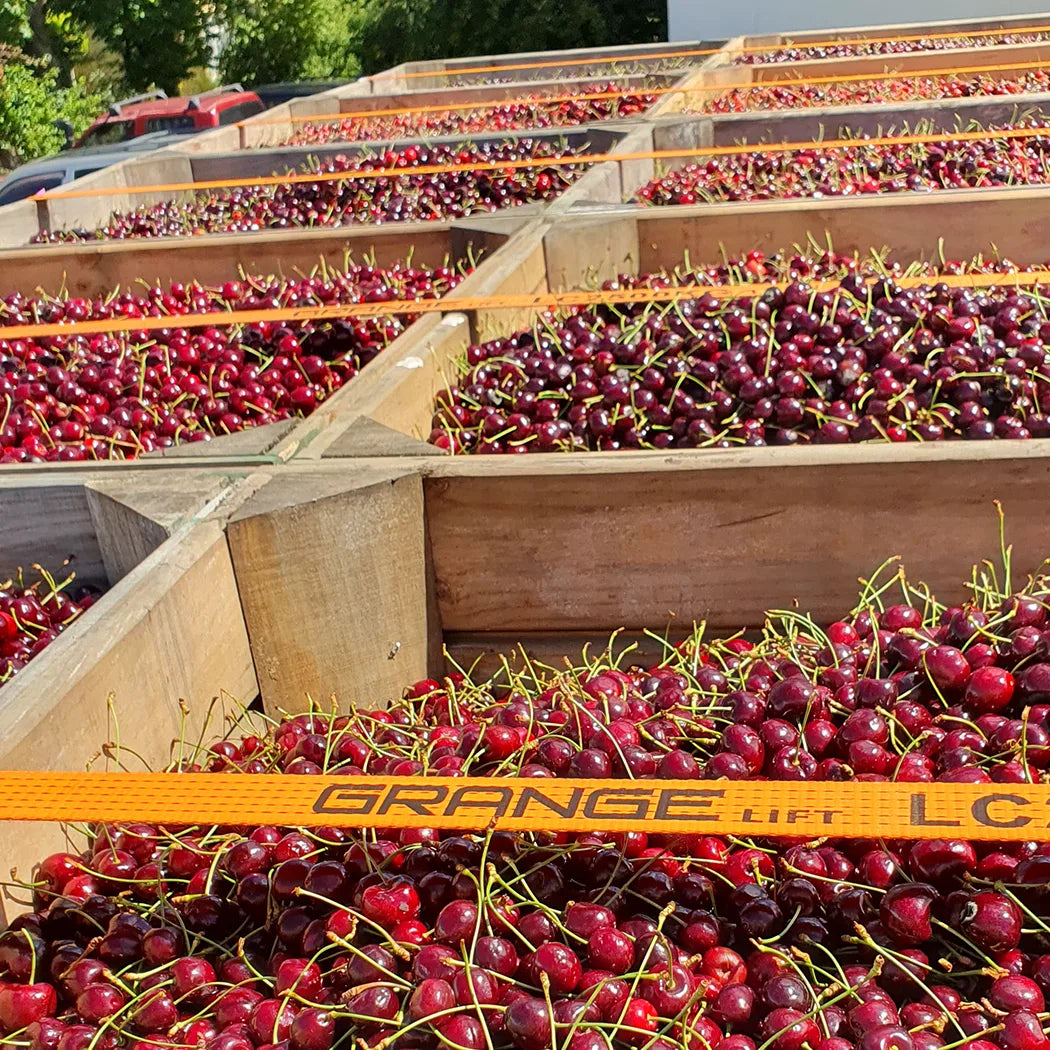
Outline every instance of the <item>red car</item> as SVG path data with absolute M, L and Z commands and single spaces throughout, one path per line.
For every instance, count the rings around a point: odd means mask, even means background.
M 262 111 L 266 107 L 256 93 L 244 90 L 240 84 L 231 84 L 193 96 L 169 98 L 165 92 L 158 90 L 131 97 L 115 103 L 89 127 L 77 143 L 78 147 L 110 145 L 152 132 L 163 131 L 185 134 L 233 124 Z

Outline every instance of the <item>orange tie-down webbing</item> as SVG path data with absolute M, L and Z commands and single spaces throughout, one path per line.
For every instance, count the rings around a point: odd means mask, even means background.
M 530 310 L 559 309 L 610 304 L 646 303 L 665 304 L 708 296 L 721 300 L 757 298 L 769 290 L 787 287 L 787 281 L 718 285 L 689 284 L 664 288 L 642 287 L 595 291 L 547 292 L 503 295 L 448 297 L 443 299 L 399 300 L 286 308 L 238 310 L 197 314 L 107 318 L 76 322 L 56 322 L 5 326 L 0 323 L 0 343 L 23 339 L 149 331 L 172 328 L 184 329 L 242 324 L 278 323 L 288 321 L 315 321 L 406 314 L 447 313 L 501 309 Z M 1050 284 L 1050 270 L 1035 270 L 1027 272 L 956 274 L 874 277 L 866 281 L 874 285 L 885 279 L 901 288 L 924 287 L 936 284 L 966 288 L 1033 287 Z M 842 283 L 837 279 L 804 282 L 810 292 L 833 291 Z
M 678 149 L 525 157 L 502 161 L 472 161 L 449 164 L 433 164 L 336 172 L 312 172 L 267 176 L 250 176 L 174 183 L 104 187 L 39 192 L 30 199 L 36 201 L 158 193 L 187 192 L 248 186 L 279 186 L 338 181 L 357 181 L 391 177 L 468 172 L 509 171 L 576 165 L 587 166 L 599 163 L 763 154 L 862 147 L 868 148 L 953 142 L 962 143 L 986 140 L 1008 140 L 1050 136 L 1050 129 L 1042 127 L 1011 127 L 969 131 L 890 135 L 866 138 L 856 137 L 791 142 L 717 146 L 696 146 Z
M 1050 838 L 1050 785 L 990 784 L 692 781 L 616 781 L 515 778 L 367 777 L 125 773 L 56 773 L 0 771 L 0 821 L 137 822 L 164 825 L 229 825 L 336 826 L 352 828 L 419 827 L 466 831 L 493 828 L 522 831 L 619 832 L 644 828 L 651 832 L 774 836 L 918 839 L 1040 840 Z
M 369 119 L 419 114 L 486 110 L 519 105 L 541 106 L 569 102 L 613 100 L 643 95 L 661 97 L 679 94 L 688 95 L 704 93 L 718 94 L 734 90 L 761 89 L 776 87 L 943 78 L 991 73 L 1008 73 L 1033 69 L 1040 70 L 1048 65 L 1047 59 L 1014 63 L 902 71 L 794 77 L 757 81 L 753 80 L 690 86 L 643 87 L 625 88 L 477 101 L 433 104 L 373 110 L 354 110 L 262 120 L 250 118 L 240 122 L 238 126 L 254 127 L 355 119 L 365 122 Z M 989 101 L 1014 98 L 1020 101 L 1024 99 L 1014 95 L 998 96 L 988 96 Z M 718 116 L 743 116 L 753 111 L 745 111 Z
M 788 41 L 765 45 L 674 50 L 636 55 L 623 55 L 603 58 L 583 57 L 511 64 L 497 64 L 455 68 L 439 71 L 414 71 L 395 74 L 398 78 L 451 77 L 491 72 L 507 72 L 515 70 L 622 64 L 717 55 L 760 54 L 795 47 L 803 49 L 859 44 L 902 43 L 951 39 L 977 39 L 982 37 L 1003 35 L 1028 36 L 1050 32 L 1050 25 L 989 28 L 974 30 L 871 37 L 856 35 L 839 39 Z M 372 77 L 374 83 L 383 84 L 383 78 Z M 900 56 L 887 54 L 887 60 Z

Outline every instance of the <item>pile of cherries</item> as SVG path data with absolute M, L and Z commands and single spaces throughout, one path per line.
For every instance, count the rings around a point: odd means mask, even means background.
M 758 83 L 751 87 L 734 89 L 711 99 L 700 111 L 718 113 L 738 113 L 751 111 L 875 104 L 894 104 L 925 100 L 993 96 L 1009 96 L 1050 91 L 1050 70 L 1034 69 L 1029 71 L 1000 76 L 986 74 L 912 77 L 833 83 L 810 83 L 766 85 Z
M 1047 40 L 1046 32 L 1028 32 L 1021 29 L 1012 32 L 1006 31 L 975 36 L 932 36 L 927 38 L 896 40 L 879 38 L 868 41 L 862 38 L 809 45 L 786 42 L 783 47 L 761 51 L 750 52 L 739 57 L 736 61 L 747 64 L 757 64 L 773 62 L 794 62 L 814 59 L 847 58 L 868 55 L 895 55 L 926 51 L 937 51 L 994 47 L 1004 45 L 1041 43 Z
M 38 579 L 27 583 L 23 575 L 0 584 L 0 685 L 4 684 L 20 671 L 96 601 L 100 593 L 97 588 L 86 586 L 72 588 L 73 576 L 60 581 L 40 567 L 36 567 Z
M 418 145 L 361 156 L 332 156 L 317 168 L 317 174 L 346 173 L 346 178 L 240 187 L 218 192 L 200 192 L 190 201 L 170 200 L 128 212 L 114 212 L 107 225 L 93 230 L 75 229 L 41 232 L 33 239 L 37 242 L 71 242 L 87 240 L 196 235 L 289 228 L 304 228 L 448 219 L 554 199 L 584 172 L 587 162 L 522 168 L 466 170 L 441 173 L 355 178 L 353 173 L 437 165 L 492 164 L 524 159 L 583 154 L 583 149 L 551 141 L 520 138 L 505 143 Z
M 928 283 L 905 285 L 900 269 L 833 253 L 769 257 L 753 251 L 747 258 L 704 270 L 622 277 L 602 287 L 610 293 L 608 304 L 542 316 L 533 329 L 470 347 L 460 379 L 437 397 L 429 441 L 450 452 L 507 453 L 756 446 L 885 441 L 1020 439 L 1050 437 L 1050 313 L 1039 289 L 948 287 L 931 271 Z M 617 303 L 616 290 L 632 287 L 782 281 L 788 284 L 728 300 L 709 293 L 671 303 Z M 992 263 L 946 263 L 944 271 L 1015 272 L 1020 268 L 1006 259 Z M 812 278 L 838 282 L 828 290 Z
M 412 135 L 423 137 L 442 135 L 513 131 L 528 128 L 542 128 L 579 125 L 596 121 L 631 118 L 645 112 L 658 97 L 642 91 L 607 99 L 579 99 L 553 102 L 544 94 L 531 94 L 528 102 L 483 104 L 474 110 L 450 110 L 371 118 L 364 113 L 333 121 L 301 123 L 298 132 L 283 144 L 292 146 L 319 145 L 332 142 L 374 140 Z M 606 93 L 622 90 L 621 84 L 615 81 L 574 86 L 572 90 L 582 95 Z M 559 96 L 567 94 L 568 90 L 556 92 Z
M 328 268 L 301 279 L 250 274 L 214 287 L 193 283 L 154 284 L 93 299 L 12 293 L 0 301 L 0 463 L 120 459 L 308 414 L 404 332 L 412 316 L 256 323 L 245 325 L 223 324 L 222 315 L 228 311 L 439 298 L 457 284 L 462 274 L 453 268 L 351 264 L 343 269 Z M 171 316 L 170 328 L 5 340 L 4 327 L 50 323 Z M 179 315 L 215 313 L 213 327 L 180 328 Z
M 1042 120 L 1003 125 L 1002 129 L 1031 128 L 1034 133 L 1014 138 L 990 137 L 964 141 L 949 139 L 879 145 L 867 144 L 858 136 L 856 145 L 824 147 L 816 145 L 791 150 L 720 155 L 669 172 L 647 183 L 635 193 L 639 203 L 658 205 L 871 195 L 875 194 L 1045 184 L 1050 182 L 1050 123 Z M 921 126 L 913 134 L 926 134 Z
M 1049 845 L 1034 840 L 983 844 L 949 836 L 930 841 L 737 839 L 713 834 L 444 832 L 427 825 L 407 829 L 98 826 L 83 850 L 46 857 L 35 872 L 30 906 L 0 938 L 0 1028 L 6 1044 L 37 1050 L 388 1050 L 952 1050 L 1047 1050 Z M 948 608 L 896 577 L 871 582 L 861 605 L 823 630 L 800 614 L 768 620 L 760 641 L 686 639 L 657 666 L 636 666 L 611 648 L 582 668 L 513 667 L 477 684 L 460 675 L 418 682 L 386 710 L 288 717 L 264 734 L 219 741 L 181 766 L 218 775 L 509 776 L 534 778 L 843 780 L 1015 784 L 1044 782 L 1050 765 L 1050 580 L 1031 580 L 1023 593 L 1001 594 L 986 572 L 965 603 Z

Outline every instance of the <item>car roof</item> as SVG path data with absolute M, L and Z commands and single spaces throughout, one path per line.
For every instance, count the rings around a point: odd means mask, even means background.
M 191 96 L 180 96 L 160 98 L 131 102 L 121 105 L 118 112 L 106 112 L 99 123 L 117 123 L 142 117 L 180 115 L 197 110 L 204 111 L 224 108 L 229 105 L 242 101 L 244 95 L 254 96 L 254 92 L 245 90 L 238 83 Z
M 158 149 L 190 137 L 161 131 L 146 134 L 119 144 L 69 149 L 52 156 L 22 165 L 8 173 L 0 182 L 0 186 L 23 177 L 50 173 L 76 167 L 93 166 L 97 169 L 125 160 L 129 153 Z

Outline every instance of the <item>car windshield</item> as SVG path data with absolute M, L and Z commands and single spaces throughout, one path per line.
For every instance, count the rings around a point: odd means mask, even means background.
M 88 131 L 81 143 L 83 147 L 115 144 L 133 137 L 133 123 L 129 121 L 112 121 L 97 126 Z
M 192 131 L 195 127 L 194 115 L 188 114 L 147 118 L 145 126 L 146 133 L 160 131 Z
M 40 191 L 53 189 L 61 185 L 65 174 L 60 171 L 26 176 L 13 182 L 9 185 L 0 190 L 0 206 L 25 199 Z
M 219 116 L 219 122 L 221 126 L 227 126 L 236 123 L 260 112 L 265 108 L 261 102 L 253 99 L 228 108 L 222 111 Z

